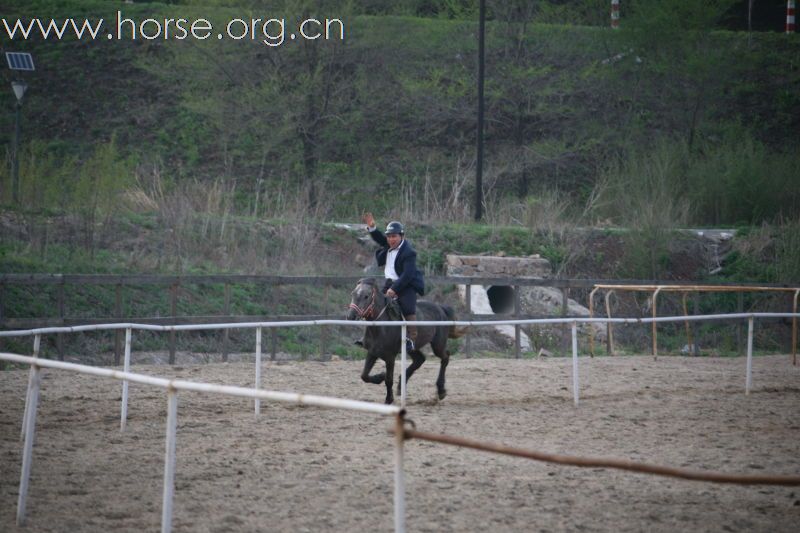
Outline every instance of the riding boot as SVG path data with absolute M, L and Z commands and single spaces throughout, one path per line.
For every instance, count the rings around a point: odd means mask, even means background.
M 407 352 L 413 351 L 416 347 L 417 337 L 417 326 L 408 324 L 407 327 L 407 333 L 406 344 Z M 416 321 L 416 315 L 406 315 L 404 319 L 408 322 L 412 322 Z

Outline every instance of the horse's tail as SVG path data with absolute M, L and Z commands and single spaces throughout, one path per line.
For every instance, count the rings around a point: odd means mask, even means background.
M 464 335 L 468 332 L 469 328 L 468 326 L 460 328 L 454 326 L 450 326 L 448 333 L 448 338 L 453 339 L 459 338 Z M 445 305 L 441 305 L 442 309 L 449 320 L 456 320 L 455 313 L 451 306 Z

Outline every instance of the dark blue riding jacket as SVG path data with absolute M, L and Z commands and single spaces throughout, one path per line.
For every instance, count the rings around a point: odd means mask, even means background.
M 424 295 L 424 281 L 422 272 L 417 269 L 416 264 L 417 253 L 408 240 L 404 240 L 404 242 L 400 248 L 396 257 L 394 266 L 399 279 L 393 282 L 391 288 L 399 295 L 404 291 L 410 288 L 420 295 Z M 389 249 L 389 245 L 385 235 L 377 228 L 369 232 L 373 240 L 381 246 L 375 253 L 378 266 L 385 266 L 387 260 Z

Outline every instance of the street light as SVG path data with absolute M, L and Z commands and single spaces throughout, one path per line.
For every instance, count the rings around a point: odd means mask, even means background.
M 13 81 L 11 85 L 16 99 L 15 128 L 15 133 L 12 152 L 12 196 L 14 204 L 19 204 L 19 171 L 18 152 L 21 133 L 21 112 L 22 100 L 27 89 L 28 85 L 23 81 Z M 6 61 L 10 70 L 15 71 L 35 71 L 33 59 L 31 54 L 26 52 L 5 52 Z
M 13 81 L 11 84 L 16 99 L 15 128 L 15 132 L 12 155 L 12 194 L 13 202 L 16 206 L 19 201 L 19 144 L 21 133 L 21 110 L 23 98 L 28 86 L 24 81 Z

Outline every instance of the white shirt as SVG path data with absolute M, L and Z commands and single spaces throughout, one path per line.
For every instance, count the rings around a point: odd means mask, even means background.
M 393 281 L 397 281 L 399 277 L 395 269 L 395 261 L 400 249 L 404 245 L 405 240 L 403 239 L 400 244 L 394 249 L 390 249 L 387 254 L 385 269 L 385 277 Z
M 385 278 L 394 281 L 398 281 L 399 277 L 395 269 L 395 261 L 398 253 L 400 249 L 406 240 L 402 239 L 400 244 L 394 249 L 390 249 L 387 254 L 387 257 L 385 267 Z M 371 232 L 376 231 L 376 226 L 369 227 L 368 225 L 367 230 Z

